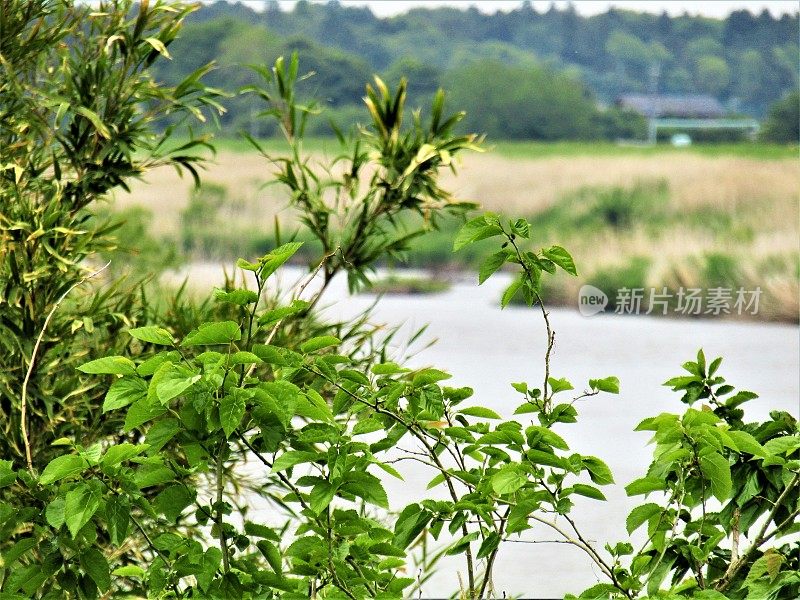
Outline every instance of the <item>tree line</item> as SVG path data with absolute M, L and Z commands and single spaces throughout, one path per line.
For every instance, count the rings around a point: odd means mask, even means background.
M 335 1 L 324 3 L 298 2 L 292 10 L 282 10 L 277 2 L 268 2 L 260 12 L 257 5 L 219 1 L 205 6 L 189 17 L 181 36 L 170 49 L 173 59 L 156 67 L 155 77 L 172 84 L 212 59 L 219 66 L 208 78 L 212 84 L 230 91 L 253 82 L 245 64 L 271 64 L 277 57 L 297 52 L 305 69 L 316 74 L 299 86 L 299 94 L 319 100 L 340 126 L 356 123 L 364 91 L 362 83 L 376 73 L 392 84 L 404 76 L 410 80 L 409 97 L 411 106 L 426 105 L 440 86 L 449 90 L 453 106 L 466 108 L 465 130 L 479 130 L 496 139 L 609 139 L 643 135 L 644 120 L 614 108 L 614 100 L 625 93 L 707 94 L 717 98 L 733 113 L 763 118 L 771 105 L 797 87 L 798 14 L 773 17 L 766 9 L 757 16 L 745 10 L 733 11 L 725 20 L 685 15 L 674 17 L 611 8 L 603 14 L 586 17 L 578 14 L 573 6 L 537 11 L 526 1 L 513 11 L 485 14 L 472 7 L 466 10 L 450 7 L 418 8 L 393 17 L 379 18 L 366 7 L 345 6 Z M 223 125 L 237 131 L 243 129 L 259 136 L 277 133 L 259 124 L 254 98 L 240 97 L 227 101 Z M 331 134 L 328 124 L 321 124 L 312 134 Z

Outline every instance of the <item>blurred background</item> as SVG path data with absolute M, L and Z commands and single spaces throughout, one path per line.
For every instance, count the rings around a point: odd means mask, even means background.
M 178 41 L 170 47 L 171 60 L 157 63 L 156 77 L 172 84 L 211 60 L 218 64 L 208 82 L 231 93 L 219 124 L 209 123 L 219 150 L 197 191 L 169 170 L 156 171 L 128 194 L 120 194 L 112 210 L 124 212 L 129 228 L 120 239 L 137 240 L 143 263 L 163 265 L 202 261 L 223 262 L 264 253 L 274 242 L 275 216 L 290 231 L 295 224 L 280 189 L 264 186 L 275 170 L 240 137 L 243 132 L 264 140 L 278 152 L 282 146 L 274 120 L 264 118 L 256 96 L 234 94 L 256 78 L 246 65 L 272 63 L 277 56 L 299 53 L 301 73 L 314 73 L 299 85 L 300 93 L 322 111 L 309 122 L 307 149 L 316 154 L 336 154 L 334 126 L 346 131 L 370 120 L 362 102 L 365 84 L 377 73 L 390 85 L 409 78 L 409 107 L 426 107 L 439 86 L 447 91 L 447 109 L 467 111 L 462 130 L 486 134 L 485 153 L 468 155 L 445 187 L 489 210 L 528 217 L 537 226 L 536 241 L 562 244 L 575 254 L 581 278 L 555 278 L 545 294 L 553 305 L 576 306 L 580 286 L 587 283 L 605 291 L 614 310 L 616 290 L 625 287 L 650 289 L 713 288 L 762 290 L 758 313 L 705 315 L 797 322 L 800 261 L 798 242 L 798 14 L 795 2 L 476 2 L 280 2 L 207 3 L 189 17 Z M 385 285 L 385 291 L 442 291 L 456 271 L 473 270 L 484 251 L 454 255 L 449 250 L 458 222 L 444 223 L 443 230 L 418 239 L 404 266 L 433 271 L 437 284 Z

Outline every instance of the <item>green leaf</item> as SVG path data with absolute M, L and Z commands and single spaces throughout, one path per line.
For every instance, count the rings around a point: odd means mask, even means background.
M 246 521 L 244 525 L 244 530 L 247 535 L 260 538 L 270 539 L 276 541 L 280 541 L 280 537 L 273 528 L 267 526 L 259 523 L 255 523 L 251 521 Z
M 102 409 L 103 413 L 125 407 L 139 400 L 146 398 L 148 385 L 146 381 L 137 377 L 124 377 L 113 382 L 108 391 L 105 397 Z
M 176 484 L 162 490 L 155 498 L 153 502 L 154 507 L 159 513 L 164 515 L 170 522 L 175 523 L 184 510 L 194 502 L 196 495 L 194 491 L 181 484 Z
M 581 461 L 585 469 L 589 472 L 590 478 L 594 483 L 601 485 L 606 485 L 614 483 L 612 472 L 605 462 L 594 456 L 582 456 Z
M 160 39 L 153 37 L 148 37 L 143 40 L 153 47 L 153 49 L 166 58 L 170 59 L 171 57 L 164 43 Z
M 170 468 L 163 465 L 159 458 L 159 462 L 144 463 L 138 468 L 134 476 L 134 483 L 141 489 L 163 484 L 174 480 L 176 476 L 175 472 Z
M 298 451 L 291 450 L 284 453 L 275 460 L 271 472 L 276 473 L 302 463 L 313 462 L 318 460 L 324 456 L 314 452 Z
M 311 353 L 321 349 L 338 345 L 341 343 L 341 339 L 329 335 L 312 338 L 301 344 L 299 348 L 302 353 Z
M 400 473 L 400 472 L 390 465 L 381 462 L 376 460 L 377 461 L 372 462 L 382 470 L 396 478 L 402 481 L 404 479 Z
M 109 497 L 105 503 L 105 517 L 104 517 L 111 542 L 118 546 L 124 542 L 127 536 L 130 523 L 130 503 L 126 496 Z
M 560 246 L 554 245 L 547 249 L 542 249 L 542 254 L 569 274 L 576 276 L 577 274 L 576 266 L 572 257 L 567 250 Z
M 513 233 L 527 239 L 529 237 L 530 229 L 530 225 L 525 219 L 519 218 L 514 221 L 509 223 L 510 226 Z
M 501 308 L 505 308 L 511 301 L 521 287 L 523 283 L 523 278 L 518 278 L 507 287 L 502 296 L 501 301 Z
M 110 569 L 108 561 L 102 553 L 95 548 L 89 548 L 82 553 L 80 557 L 80 564 L 82 569 L 95 583 L 100 591 L 106 591 L 111 585 Z
M 180 431 L 181 426 L 178 420 L 174 418 L 166 418 L 156 422 L 148 429 L 145 440 L 146 443 L 149 447 L 149 453 L 157 452 Z
M 166 406 L 171 400 L 183 394 L 189 388 L 201 379 L 201 375 L 197 374 L 187 374 L 186 369 L 171 368 L 163 373 L 156 381 L 155 376 L 150 385 L 155 384 L 155 390 L 156 396 L 162 405 Z
M 730 495 L 732 488 L 732 484 L 730 466 L 727 459 L 717 452 L 700 457 L 700 467 L 703 474 L 711 481 L 712 493 L 721 503 L 727 500 Z
M 333 415 L 331 409 L 323 398 L 314 389 L 309 388 L 304 395 L 302 394 L 298 396 L 297 403 L 295 407 L 295 411 L 297 415 L 319 421 L 333 422 Z
M 532 449 L 525 452 L 526 459 L 535 464 L 544 465 L 567 470 L 569 466 L 566 459 L 556 456 L 553 452 Z
M 300 300 L 293 300 L 289 306 L 279 307 L 271 310 L 259 317 L 258 322 L 261 325 L 269 324 L 299 313 L 307 309 L 310 305 L 308 302 Z
M 455 237 L 453 244 L 453 252 L 457 251 L 466 246 L 477 241 L 498 235 L 502 233 L 502 229 L 498 225 L 492 224 L 487 224 L 486 218 L 482 216 L 473 219 L 464 224 Z
M 763 446 L 766 452 L 773 455 L 785 454 L 788 456 L 792 454 L 797 448 L 800 448 L 800 436 L 794 435 L 785 435 L 768 440 Z
M 239 258 L 236 263 L 237 268 L 249 271 L 256 272 L 261 266 L 257 263 L 252 263 L 245 260 L 241 258 Z
M 652 477 L 645 477 L 633 481 L 625 487 L 628 496 L 632 496 L 644 494 L 655 491 L 662 491 L 666 489 L 666 483 L 663 479 Z
M 547 380 L 550 386 L 553 393 L 557 393 L 563 391 L 573 390 L 574 388 L 570 382 L 564 378 L 557 378 L 551 377 Z
M 330 504 L 336 492 L 336 488 L 327 481 L 323 480 L 314 485 L 309 496 L 311 509 L 318 515 Z
M 182 342 L 181 346 L 213 345 L 227 344 L 233 341 L 237 341 L 241 339 L 241 331 L 238 323 L 231 321 L 225 321 L 223 322 L 207 323 L 202 325 L 197 329 L 188 334 Z
M 371 367 L 372 372 L 377 375 L 387 375 L 404 373 L 409 371 L 409 369 L 400 367 L 400 366 L 393 362 L 388 362 L 384 363 L 376 364 Z
M 526 469 L 518 464 L 507 464 L 491 477 L 491 485 L 495 492 L 499 494 L 507 494 L 514 493 L 528 482 Z
M 369 386 L 370 382 L 368 378 L 362 373 L 356 370 L 352 369 L 343 369 L 337 373 L 341 378 L 358 384 L 364 386 Z
M 146 398 L 137 401 L 128 409 L 123 427 L 123 431 L 128 432 L 157 417 L 166 412 L 166 408 L 160 404 L 157 400 L 152 402 Z
M 48 504 L 45 511 L 45 516 L 47 521 L 50 526 L 56 529 L 60 528 L 63 525 L 65 517 L 65 499 L 62 497 L 58 497 Z
M 247 289 L 239 289 L 228 291 L 216 288 L 213 293 L 215 300 L 219 302 L 228 303 L 240 306 L 243 306 L 257 302 L 259 298 L 257 293 Z
M 127 565 L 125 566 L 119 567 L 112 572 L 111 574 L 119 577 L 123 577 L 143 579 L 145 576 L 145 571 L 141 567 L 133 565 Z
M 128 358 L 121 356 L 110 356 L 101 358 L 85 363 L 78 367 L 79 371 L 89 374 L 105 374 L 128 375 L 134 375 L 136 372 L 134 363 Z
M 99 507 L 100 501 L 100 494 L 93 488 L 86 484 L 80 484 L 66 494 L 65 503 L 65 522 L 72 537 L 75 538 L 80 530 L 88 523 Z
M 414 541 L 425 528 L 430 521 L 432 515 L 418 504 L 408 504 L 401 512 L 398 516 L 395 522 L 395 537 L 394 544 L 402 548 L 405 548 Z
M 384 428 L 384 424 L 376 419 L 370 417 L 360 421 L 353 427 L 352 434 L 354 436 L 366 434 L 381 430 Z
M 10 545 L 11 546 L 6 545 L 2 557 L 3 566 L 7 569 L 13 565 L 17 560 L 21 558 L 37 545 L 38 540 L 34 537 L 29 537 L 25 538 L 22 538 Z M 2 593 L 2 596 L 5 600 L 6 595 Z M 16 587 L 8 586 L 11 587 L 16 590 Z
M 433 383 L 449 379 L 452 377 L 450 374 L 440 370 L 431 368 L 427 368 L 419 371 L 415 374 L 412 380 L 412 385 L 416 387 L 423 387 Z
M 631 511 L 626 520 L 626 528 L 629 535 L 652 517 L 661 513 L 662 509 L 660 506 L 654 503 L 647 503 L 636 507 Z
M 505 263 L 507 256 L 506 251 L 501 251 L 487 257 L 481 265 L 479 269 L 479 284 L 483 283 Z
M 592 389 L 614 394 L 619 394 L 620 386 L 619 379 L 615 375 L 600 379 L 590 379 L 589 384 Z
M 388 497 L 379 479 L 369 473 L 362 471 L 351 471 L 346 474 L 342 488 L 372 504 L 388 510 Z
M 142 453 L 149 448 L 147 444 L 132 444 L 126 442 L 109 447 L 101 460 L 102 466 L 114 466 L 130 459 Z
M 233 432 L 240 424 L 246 409 L 246 400 L 252 395 L 246 390 L 235 388 L 230 393 L 224 396 L 220 401 L 219 411 L 221 424 L 226 437 L 230 437 Z
M 484 539 L 479 548 L 476 558 L 479 559 L 489 556 L 493 551 L 497 549 L 500 543 L 501 539 L 497 532 L 491 531 Z
M 109 140 L 111 136 L 107 126 L 103 122 L 97 113 L 83 106 L 78 106 L 74 108 L 75 113 L 82 115 L 90 121 L 97 131 L 99 135 Z
M 495 412 L 487 408 L 483 407 L 476 406 L 474 407 L 470 407 L 457 411 L 457 414 L 461 414 L 480 418 L 491 419 L 501 419 L 501 416 Z
M 7 487 L 15 482 L 17 476 L 14 470 L 12 461 L 4 460 L 0 460 L 0 488 Z
M 439 485 L 445 481 L 445 475 L 440 472 L 431 479 L 426 488 L 429 490 Z
M 175 363 L 180 362 L 181 356 L 179 352 L 173 350 L 171 351 L 162 351 L 152 356 L 137 367 L 137 374 L 142 377 L 153 376 L 166 362 Z
M 295 254 L 302 246 L 303 242 L 289 242 L 278 247 L 273 250 L 260 259 L 261 267 L 260 275 L 263 280 L 272 275 L 275 271 Z
M 39 479 L 40 485 L 47 485 L 68 477 L 79 474 L 85 470 L 89 465 L 85 459 L 77 455 L 63 455 L 55 458 L 46 466 Z
M 532 447 L 536 444 L 532 443 L 535 437 L 536 438 L 548 445 L 563 450 L 569 450 L 568 444 L 566 442 L 563 438 L 551 430 L 542 426 L 532 425 L 525 430 L 529 445 Z
M 750 434 L 744 431 L 738 430 L 730 430 L 726 432 L 733 440 L 739 450 L 760 457 L 766 457 L 767 453 L 763 446 Z
M 130 329 L 128 332 L 131 336 L 139 340 L 157 345 L 172 346 L 175 344 L 171 334 L 164 328 L 156 326 L 147 326 L 138 328 Z
M 275 573 L 280 574 L 282 571 L 282 561 L 281 554 L 277 547 L 271 542 L 267 540 L 260 540 L 256 545 L 267 560 Z
M 235 365 L 256 364 L 264 362 L 261 358 L 251 352 L 243 351 L 237 351 L 231 355 L 227 363 L 232 366 Z
M 594 499 L 601 500 L 606 500 L 606 498 L 602 492 L 598 489 L 592 486 L 584 484 L 576 483 L 572 487 L 574 493 L 587 497 Z

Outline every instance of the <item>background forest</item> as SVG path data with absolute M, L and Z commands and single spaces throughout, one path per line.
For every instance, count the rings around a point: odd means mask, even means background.
M 747 10 L 734 11 L 725 20 L 685 15 L 674 17 L 615 9 L 590 17 L 580 15 L 572 6 L 540 12 L 524 1 L 515 11 L 484 14 L 473 7 L 466 10 L 451 7 L 421 8 L 388 18 L 378 18 L 366 7 L 299 1 L 291 11 L 283 11 L 275 1 L 264 4 L 215 2 L 193 13 L 170 50 L 173 58 L 155 65 L 155 76 L 171 84 L 213 59 L 218 65 L 208 82 L 228 90 L 251 82 L 253 75 L 241 65 L 271 63 L 276 57 L 298 51 L 303 68 L 317 73 L 298 92 L 323 101 L 335 122 L 348 125 L 357 119 L 364 83 L 376 72 L 392 84 L 404 75 L 410 80 L 410 106 L 427 105 L 438 86 L 448 90 L 450 106 L 467 111 L 464 130 L 481 131 L 496 139 L 587 139 L 632 137 L 643 131 L 644 122 L 611 108 L 619 95 L 632 93 L 705 94 L 718 98 L 731 113 L 764 118 L 770 105 L 797 87 L 798 14 L 774 17 L 766 10 L 756 16 Z M 241 96 L 229 101 L 223 123 L 261 136 L 275 132 L 256 121 L 257 101 L 253 96 Z M 322 119 L 313 134 L 330 134 L 328 123 Z

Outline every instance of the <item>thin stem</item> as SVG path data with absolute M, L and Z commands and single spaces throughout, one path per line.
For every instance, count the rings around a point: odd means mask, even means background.
M 329 543 L 329 568 L 332 580 L 335 585 L 352 600 L 356 600 L 355 596 L 351 593 L 340 579 L 339 579 L 332 562 L 332 557 L 330 519 L 330 515 L 328 510 L 327 515 L 327 523 L 323 522 L 319 517 L 313 517 L 318 526 L 328 531 Z M 312 512 L 309 505 L 302 496 L 300 491 L 282 472 L 278 472 L 277 476 L 294 494 L 303 508 Z M 238 438 L 253 454 L 258 460 L 271 469 L 274 464 L 256 450 L 241 432 L 237 431 L 236 434 Z M 366 582 L 365 585 L 373 596 L 377 593 L 372 590 Z
M 773 506 L 765 521 L 751 545 L 741 558 L 731 563 L 728 569 L 724 575 L 719 581 L 715 587 L 718 592 L 724 592 L 730 585 L 737 574 L 749 561 L 758 548 L 779 531 L 780 526 L 767 537 L 766 532 L 769 525 L 774 519 L 775 515 L 790 492 L 797 486 L 800 481 L 800 473 L 797 473 L 792 480 L 778 497 Z M 800 511 L 794 511 L 796 515 Z
M 320 270 L 325 264 L 338 250 L 338 248 L 325 255 L 315 269 L 308 275 L 306 279 L 297 289 L 293 295 L 293 299 L 299 299 L 309 284 L 313 281 Z M 266 346 L 271 343 L 284 320 L 283 318 L 277 321 L 271 330 L 265 342 Z M 313 307 L 322 295 L 328 284 L 327 280 L 322 289 L 316 293 L 309 306 L 309 310 Z
M 107 268 L 111 264 L 110 261 L 101 268 L 85 276 L 66 290 L 56 302 L 48 314 L 42 328 L 37 337 L 31 356 L 26 374 L 22 384 L 21 397 L 21 433 L 23 440 L 28 471 L 32 476 L 36 476 L 33 469 L 31 447 L 27 427 L 27 390 L 30 378 L 32 374 L 37 353 L 46 330 L 52 317 L 58 308 L 70 292 L 85 282 L 95 277 Z
M 500 543 L 490 554 L 487 563 L 482 583 L 478 594 L 478 598 L 481 599 L 486 591 L 487 586 L 491 580 L 491 576 L 495 560 L 500 548 Z M 497 532 L 502 542 L 504 532 L 507 520 L 511 510 L 511 506 L 508 506 L 505 512 L 500 519 L 500 524 Z
M 216 463 L 216 488 L 217 493 L 216 500 L 216 522 L 218 530 L 218 537 L 221 553 L 222 551 L 223 569 L 224 573 L 228 573 L 230 568 L 229 559 L 229 551 L 223 525 L 223 497 L 225 484 L 224 481 L 224 462 L 222 456 L 226 443 L 224 440 L 220 445 Z
M 538 292 L 534 291 L 535 297 L 540 307 L 546 328 L 547 346 L 545 354 L 545 368 L 543 385 L 542 390 L 543 405 L 545 413 L 549 412 L 549 407 L 552 394 L 548 393 L 550 373 L 550 360 L 555 341 L 555 334 L 551 326 L 549 318 L 549 314 L 546 310 L 541 297 Z M 524 271 L 526 276 L 533 285 L 535 278 L 523 259 L 522 254 L 514 239 L 513 235 L 505 234 L 515 251 L 520 264 Z

